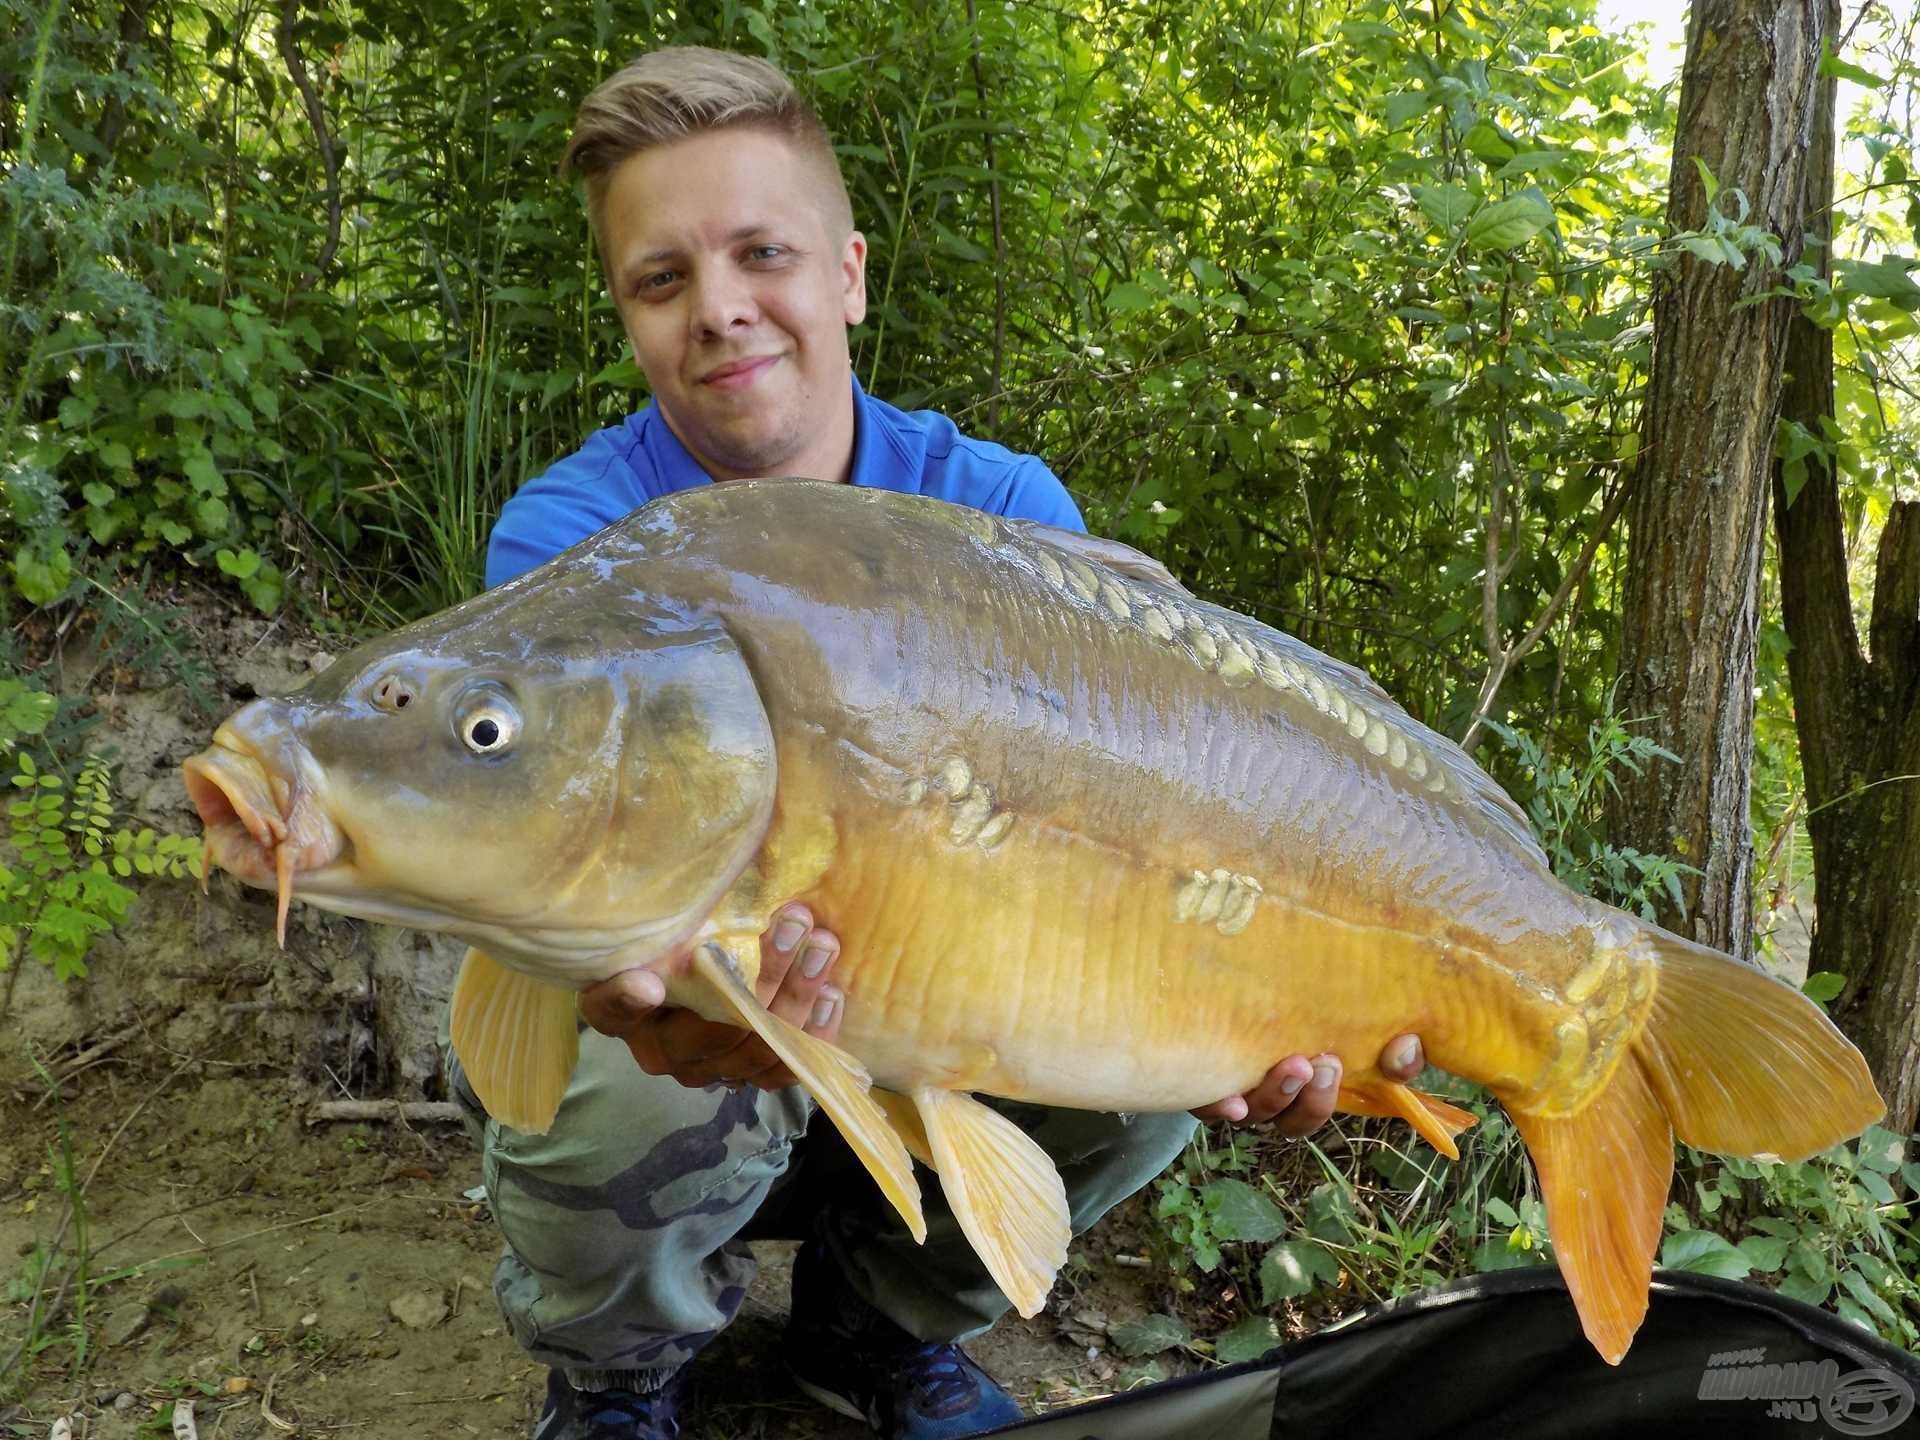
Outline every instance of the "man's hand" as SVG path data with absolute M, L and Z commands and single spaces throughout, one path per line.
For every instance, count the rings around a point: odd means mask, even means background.
M 1249 1093 L 1227 1098 L 1191 1112 L 1201 1119 L 1253 1124 L 1274 1120 L 1280 1133 L 1298 1139 L 1320 1128 L 1330 1117 L 1336 1103 L 1342 1068 L 1338 1056 L 1323 1054 L 1311 1059 L 1297 1054 L 1277 1063 Z M 1378 1070 L 1388 1080 L 1404 1083 L 1416 1077 L 1425 1064 L 1418 1036 L 1402 1035 L 1387 1044 L 1379 1060 Z
M 771 1089 L 795 1083 L 796 1078 L 758 1036 L 742 1028 L 710 1022 L 688 1010 L 665 1006 L 665 983 L 652 970 L 625 971 L 581 993 L 580 1012 L 597 1031 L 625 1041 L 642 1069 L 696 1089 L 715 1082 Z M 812 914 L 804 905 L 790 904 L 778 911 L 760 940 L 761 962 L 755 993 L 771 1011 L 817 1037 L 831 1041 L 838 1033 L 844 1007 L 844 994 L 828 981 L 840 948 L 836 935 L 814 926 Z

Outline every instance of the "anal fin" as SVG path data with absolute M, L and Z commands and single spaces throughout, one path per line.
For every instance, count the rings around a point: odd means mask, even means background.
M 556 1114 L 578 1057 L 577 999 L 574 993 L 510 969 L 477 948 L 468 948 L 452 997 L 450 1037 L 468 1083 L 490 1116 L 514 1130 L 544 1135 Z
M 692 975 L 705 983 L 724 1011 L 732 1011 L 742 1025 L 756 1032 L 815 1097 L 906 1222 L 916 1242 L 924 1242 L 927 1232 L 909 1151 L 871 1090 L 871 1077 L 855 1058 L 832 1044 L 809 1035 L 766 1009 L 741 977 L 733 961 L 718 944 L 700 945 L 693 954 Z
M 1356 1081 L 1342 1081 L 1335 1108 L 1349 1113 L 1405 1119 L 1433 1149 L 1450 1160 L 1457 1160 L 1460 1156 L 1453 1137 L 1477 1122 L 1476 1116 L 1435 1097 L 1402 1084 L 1381 1079 L 1368 1079 Z
M 1589 1340 L 1610 1365 L 1621 1362 L 1647 1309 L 1651 1274 L 1673 1171 L 1673 1141 L 1666 1113 L 1637 1056 L 1629 1056 L 1606 1085 L 1582 1110 L 1565 1118 L 1535 1117 L 1508 1105 L 1508 1113 L 1526 1143 L 1540 1182 L 1555 1254 Z
M 967 1094 L 921 1086 L 912 1093 L 949 1206 L 991 1276 L 1024 1317 L 1038 1315 L 1066 1258 L 1071 1238 L 1070 1216 L 1063 1183 L 1050 1156 L 1012 1122 Z

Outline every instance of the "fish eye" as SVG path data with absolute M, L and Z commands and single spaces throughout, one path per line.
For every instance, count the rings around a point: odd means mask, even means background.
M 517 733 L 517 718 L 503 706 L 496 703 L 478 708 L 462 718 L 459 723 L 460 736 L 469 750 L 478 755 L 498 754 L 509 746 Z
M 382 677 L 372 692 L 372 702 L 376 708 L 393 714 L 406 709 L 417 697 L 416 688 L 399 674 L 389 674 Z

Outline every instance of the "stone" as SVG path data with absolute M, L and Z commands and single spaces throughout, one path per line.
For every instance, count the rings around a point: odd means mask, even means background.
M 449 1309 L 442 1290 L 434 1288 L 403 1293 L 389 1301 L 388 1310 L 393 1319 L 409 1329 L 423 1330 L 433 1328 L 448 1319 Z

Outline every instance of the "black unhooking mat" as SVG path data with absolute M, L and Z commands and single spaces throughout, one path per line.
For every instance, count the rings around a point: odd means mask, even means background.
M 1584 1338 L 1558 1270 L 1540 1267 L 1478 1276 L 1384 1304 L 1253 1362 L 1159 1384 L 992 1432 L 1027 1440 L 1500 1440 L 1611 1440 L 1615 1437 L 1684 1436 L 1702 1440 L 1791 1440 L 1920 1434 L 1914 1399 L 1920 1392 L 1920 1361 L 1830 1314 L 1752 1285 L 1678 1272 L 1655 1275 L 1647 1317 L 1621 1366 L 1606 1366 Z

